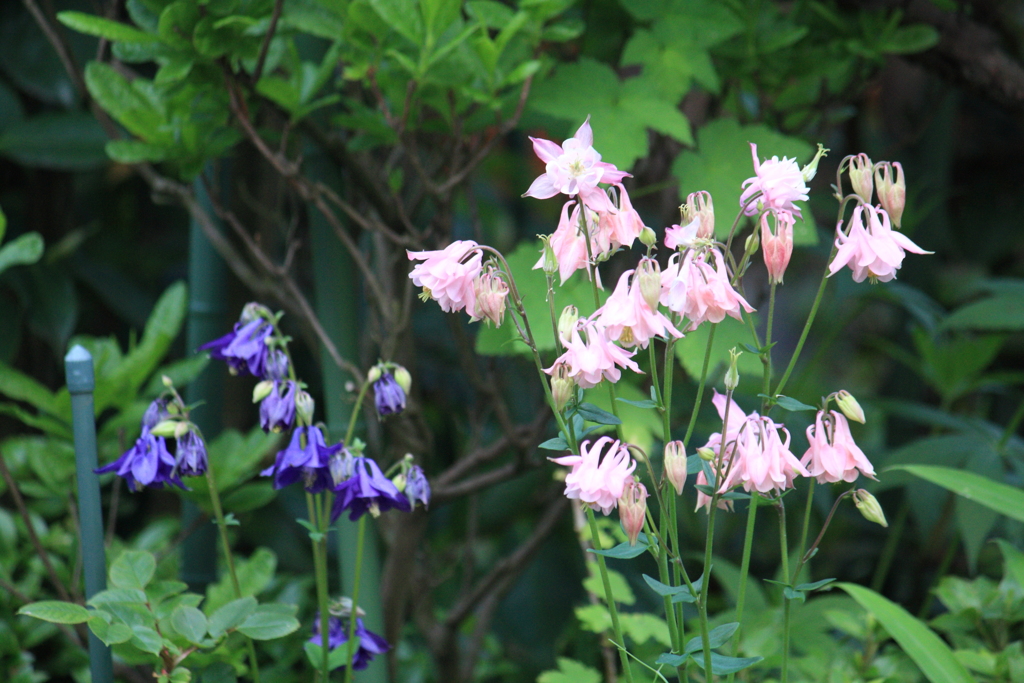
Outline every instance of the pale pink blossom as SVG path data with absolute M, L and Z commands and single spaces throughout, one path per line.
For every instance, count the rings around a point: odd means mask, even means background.
M 593 136 L 588 118 L 571 139 L 565 140 L 561 146 L 549 140 L 531 137 L 535 153 L 546 165 L 546 172 L 536 178 L 524 195 L 540 199 L 550 198 L 560 193 L 570 196 L 579 195 L 586 205 L 593 209 L 614 212 L 615 208 L 603 190 L 598 187 L 599 183 L 618 183 L 630 174 L 618 170 L 613 164 L 601 161 L 601 156 L 593 147 Z
M 646 518 L 648 492 L 643 484 L 631 477 L 626 483 L 618 504 L 620 523 L 627 536 L 630 545 L 635 546 L 640 532 L 643 528 Z
M 409 274 L 415 285 L 422 287 L 424 297 L 435 299 L 444 311 L 451 312 L 465 309 L 469 315 L 477 318 L 473 282 L 480 273 L 482 266 L 482 256 L 477 243 L 471 240 L 453 242 L 443 250 L 423 251 L 417 252 L 407 251 L 408 258 L 412 261 L 424 261 L 415 266 Z
M 620 277 L 615 289 L 603 306 L 595 312 L 600 325 L 604 327 L 606 337 L 628 346 L 647 347 L 651 338 L 656 337 L 665 338 L 670 335 L 677 338 L 682 336 L 669 319 L 656 309 L 651 308 L 643 295 L 639 277 L 629 278 L 635 271 L 627 270 Z
M 592 320 L 581 320 L 573 330 L 570 338 L 561 340 L 566 350 L 545 373 L 551 375 L 559 367 L 568 368 L 568 376 L 584 389 L 592 388 L 605 379 L 613 383 L 617 382 L 621 376 L 620 368 L 627 368 L 642 375 L 639 367 L 631 358 L 636 351 L 627 352 L 610 341 L 601 325 Z M 586 342 L 581 335 L 581 328 L 586 332 Z
M 892 230 L 888 214 L 881 208 L 861 204 L 854 209 L 849 222 L 849 234 L 843 233 L 841 223 L 837 225 L 836 254 L 829 267 L 831 276 L 848 264 L 853 272 L 853 281 L 860 282 L 868 278 L 872 281 L 886 282 L 892 280 L 901 266 L 906 251 L 918 254 L 928 254 L 932 253 L 922 249 L 900 232 Z
M 905 181 L 901 164 L 897 162 L 880 162 L 875 169 L 875 178 L 879 200 L 881 205 L 891 217 L 893 223 L 898 229 L 901 225 L 901 218 L 905 207 L 906 191 Z
M 603 211 L 599 212 L 599 222 L 602 242 L 607 243 L 610 249 L 621 247 L 630 248 L 644 227 L 643 221 L 632 205 L 625 187 L 621 184 L 616 184 L 619 191 L 619 206 L 616 212 Z
M 874 480 L 875 471 L 863 452 L 855 443 L 850 432 L 849 424 L 845 416 L 835 411 L 831 411 L 827 414 L 819 410 L 814 424 L 808 427 L 806 431 L 809 447 L 800 462 L 808 468 L 810 476 L 816 477 L 819 483 L 853 482 L 860 473 Z
M 473 315 L 473 321 L 485 318 L 499 327 L 502 323 L 506 307 L 506 298 L 510 289 L 499 272 L 489 265 L 486 271 L 480 273 L 473 283 L 475 298 L 475 311 Z
M 627 447 L 620 442 L 604 435 L 595 442 L 585 441 L 580 445 L 580 455 L 572 455 L 550 459 L 555 463 L 573 468 L 566 476 L 566 498 L 578 500 L 607 515 L 615 508 L 625 489 L 627 482 L 631 480 L 637 463 L 630 457 Z
M 714 210 L 711 195 L 706 190 L 689 194 L 686 203 L 680 207 L 682 221 L 685 225 L 673 225 L 665 230 L 664 245 L 670 249 L 684 249 L 693 247 L 698 240 L 711 240 L 714 236 Z
M 564 204 L 558 226 L 549 239 L 549 245 L 556 258 L 562 285 L 576 270 L 583 269 L 589 273 L 588 260 L 587 238 L 582 231 L 579 220 L 580 210 L 578 203 L 570 201 Z M 587 227 L 591 242 L 590 249 L 595 259 L 608 251 L 610 247 L 599 224 L 599 215 L 595 212 L 587 212 Z M 540 260 L 535 264 L 534 269 L 540 269 L 544 267 L 545 258 L 543 252 Z
M 773 211 L 786 211 L 800 217 L 801 212 L 794 202 L 808 200 L 808 191 L 803 172 L 795 159 L 785 158 L 780 159 L 776 156 L 761 163 L 758 158 L 756 144 L 751 142 L 751 146 L 755 175 L 743 182 L 744 190 L 740 198 L 740 204 L 745 214 L 751 216 L 758 214 L 762 209 Z
M 686 331 L 692 331 L 705 321 L 716 323 L 721 322 L 727 314 L 741 321 L 742 317 L 741 309 L 749 313 L 754 310 L 732 286 L 722 254 L 716 249 L 704 251 L 689 250 L 683 256 L 678 252 L 672 255 L 666 268 L 662 273 L 662 290 L 661 303 L 673 311 L 684 315 L 690 324 Z
M 781 284 L 793 251 L 793 232 L 794 218 L 792 214 L 784 211 L 780 211 L 774 214 L 775 220 L 775 229 L 774 233 L 769 229 L 768 220 L 768 214 L 763 214 L 761 218 L 761 242 L 763 257 L 769 276 L 769 284 Z

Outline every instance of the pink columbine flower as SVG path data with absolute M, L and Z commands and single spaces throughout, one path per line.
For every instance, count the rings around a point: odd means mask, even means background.
M 635 546 L 640 532 L 643 528 L 646 516 L 648 492 L 643 484 L 631 477 L 626 483 L 618 504 L 620 523 L 627 536 L 630 546 Z
M 662 273 L 662 291 L 661 302 L 674 312 L 684 315 L 691 322 L 686 331 L 692 331 L 705 321 L 719 323 L 727 314 L 741 321 L 742 317 L 741 309 L 750 312 L 754 310 L 747 302 L 731 285 L 722 254 L 716 249 L 699 252 L 690 249 L 683 257 L 678 252 L 671 257 L 668 265 Z
M 643 295 L 639 274 L 630 281 L 633 270 L 627 270 L 620 277 L 615 289 L 602 307 L 598 309 L 595 313 L 608 338 L 629 346 L 647 347 L 651 338 L 673 336 L 678 338 L 682 336 L 667 317 L 660 313 L 656 307 L 652 309 Z
M 901 219 L 906 199 L 906 187 L 902 167 L 899 162 L 880 162 L 875 169 L 875 179 L 880 204 L 891 217 L 893 223 L 898 229 L 901 225 Z
M 636 467 L 635 461 L 630 457 L 626 446 L 617 440 L 613 441 L 610 437 L 604 436 L 595 442 L 585 441 L 580 447 L 581 454 L 550 459 L 555 463 L 573 468 L 566 476 L 566 498 L 577 499 L 595 509 L 600 509 L 606 516 L 615 508 L 625 489 L 627 482 L 632 480 L 632 474 Z
M 863 452 L 855 443 L 850 432 L 849 424 L 845 416 L 835 411 L 818 411 L 815 423 L 807 428 L 806 435 L 810 446 L 800 462 L 807 467 L 810 475 L 816 477 L 819 483 L 852 482 L 858 477 L 858 472 L 874 480 L 875 471 Z
M 624 185 L 616 183 L 619 193 L 619 206 L 616 212 L 603 211 L 599 212 L 599 223 L 602 242 L 608 244 L 610 249 L 621 247 L 630 248 L 645 226 L 639 215 L 633 207 Z
M 535 153 L 546 165 L 546 172 L 535 179 L 524 195 L 540 199 L 550 198 L 560 193 L 570 196 L 579 195 L 586 205 L 595 210 L 615 212 L 615 208 L 604 191 L 597 187 L 599 183 L 616 184 L 630 174 L 619 170 L 612 164 L 601 161 L 601 156 L 593 147 L 593 136 L 588 117 L 572 138 L 565 140 L 561 146 L 548 140 L 531 137 Z
M 774 214 L 775 220 L 775 233 L 770 230 L 768 224 L 768 214 L 763 214 L 761 218 L 761 242 L 764 261 L 768 271 L 770 284 L 781 284 L 793 251 L 793 232 L 794 218 L 792 214 L 784 211 L 780 211 Z
M 627 368 L 642 375 L 639 367 L 631 358 L 636 351 L 628 352 L 612 343 L 607 336 L 602 326 L 593 320 L 581 320 L 573 330 L 570 338 L 562 340 L 566 350 L 551 367 L 543 370 L 551 376 L 557 368 L 568 368 L 567 376 L 575 381 L 577 385 L 585 389 L 592 388 L 605 379 L 613 383 L 617 382 L 621 376 L 620 368 Z M 586 333 L 586 343 L 581 336 L 581 327 Z
M 550 248 L 556 259 L 562 284 L 577 270 L 582 269 L 588 272 L 588 254 L 586 238 L 580 228 L 579 216 L 580 209 L 577 203 L 571 201 L 564 204 L 558 226 L 548 241 Z M 590 249 L 595 259 L 610 249 L 599 223 L 599 215 L 595 212 L 587 212 L 587 224 L 591 242 Z M 544 267 L 545 258 L 544 253 L 533 268 L 540 269 Z
M 491 266 L 484 270 L 473 281 L 475 308 L 473 320 L 485 318 L 498 327 L 502 324 L 509 288 L 499 272 Z
M 470 240 L 454 242 L 442 250 L 424 251 L 417 252 L 407 251 L 408 258 L 412 261 L 424 261 L 415 266 L 409 275 L 414 284 L 423 288 L 423 298 L 434 298 L 445 312 L 451 312 L 465 309 L 469 315 L 476 317 L 475 296 L 473 281 L 480 273 L 482 266 L 482 257 L 477 242 Z
M 780 159 L 776 156 L 761 163 L 758 158 L 756 144 L 751 143 L 755 176 L 744 181 L 742 185 L 745 189 L 740 198 L 740 204 L 745 214 L 751 216 L 758 214 L 763 208 L 772 211 L 786 211 L 802 218 L 801 212 L 794 202 L 808 200 L 808 190 L 803 172 L 795 159 L 787 158 Z M 757 200 L 753 201 L 758 192 Z
M 861 203 L 854 210 L 850 219 L 849 235 L 843 233 L 841 223 L 837 225 L 836 255 L 829 267 L 831 276 L 847 265 L 852 269 L 854 282 L 861 282 L 868 278 L 873 282 L 877 281 L 886 282 L 892 280 L 901 266 L 906 251 L 918 254 L 928 254 L 932 253 L 922 249 L 900 232 L 892 230 L 888 214 L 882 209 Z
M 680 207 L 682 221 L 685 225 L 673 225 L 665 230 L 664 245 L 670 249 L 684 249 L 693 247 L 698 240 L 711 240 L 714 236 L 714 208 L 710 193 L 703 191 L 688 194 L 686 203 Z

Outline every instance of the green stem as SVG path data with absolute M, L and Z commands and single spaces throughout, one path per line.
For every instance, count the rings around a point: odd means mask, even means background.
M 756 494 L 752 494 L 749 501 L 745 535 L 740 570 L 736 610 L 736 621 L 741 624 L 740 629 L 742 629 L 742 622 L 745 605 L 746 592 L 756 519 L 756 511 L 759 499 Z M 737 633 L 734 640 L 733 656 L 738 656 L 741 638 L 741 633 Z M 729 674 L 728 683 L 733 683 L 736 672 Z
M 784 592 L 783 597 L 783 628 L 782 661 L 781 683 L 788 683 L 789 638 L 790 634 L 790 601 Z M 779 514 L 780 528 L 780 546 L 782 569 L 782 576 L 784 581 L 790 581 L 787 530 L 784 502 L 780 498 L 777 502 Z
M 620 624 L 604 556 L 597 553 L 597 561 L 603 584 L 607 604 L 611 618 L 613 631 L 617 642 L 622 646 L 618 648 L 621 663 L 627 683 L 634 683 L 627 655 L 625 651 L 626 646 Z M 599 532 L 593 512 L 588 505 L 586 512 L 591 533 L 594 550 L 602 550 Z
M 663 431 L 666 442 L 671 440 L 671 411 L 674 369 L 675 362 L 674 355 L 674 350 L 675 338 L 670 337 L 666 345 L 664 364 L 664 387 L 661 398 L 663 409 Z
M 560 356 L 563 352 L 562 341 L 559 334 L 554 297 L 555 297 L 552 274 L 545 273 L 546 277 L 547 291 L 547 298 L 549 306 L 549 310 L 554 338 L 556 347 L 556 351 Z
M 322 517 L 319 511 L 320 507 L 312 493 L 306 492 L 307 509 L 310 522 L 322 536 L 318 539 L 313 539 L 314 578 L 316 583 L 318 608 L 320 621 L 322 658 L 320 670 L 321 680 L 325 682 L 329 680 L 329 601 L 328 592 L 326 558 L 320 546 L 325 546 L 325 541 Z
M 235 567 L 223 511 L 212 468 L 208 467 L 206 473 L 206 479 L 224 553 L 234 593 L 236 599 L 243 598 Z M 260 677 L 255 649 L 252 639 L 246 636 L 247 650 L 254 683 L 259 683 Z
M 666 516 L 668 521 L 669 533 L 665 539 L 666 543 L 671 539 L 677 560 L 674 564 L 674 585 L 679 585 L 682 578 L 682 561 L 679 542 L 675 491 L 670 486 L 666 496 Z M 685 629 L 684 616 L 680 604 L 669 603 L 675 620 L 679 646 L 685 645 Z M 686 680 L 685 666 L 677 668 L 680 683 Z
M 1024 401 L 1022 401 L 1011 418 L 1003 432 L 999 441 L 996 446 L 996 451 L 1002 453 L 1011 438 L 1016 432 L 1024 418 Z
M 808 534 L 814 495 L 816 486 L 814 480 L 810 478 L 808 493 L 804 515 L 803 526 L 801 536 L 799 557 L 803 558 L 806 550 L 806 542 Z
M 761 411 L 763 415 L 766 412 L 772 372 L 772 355 L 771 348 L 776 297 L 776 283 L 772 282 L 770 289 L 769 308 L 768 317 L 766 325 L 766 335 L 764 345 L 765 350 L 762 356 L 762 361 L 764 365 L 763 385 L 762 392 L 766 397 L 762 399 Z
M 362 384 L 355 404 L 352 410 L 343 442 L 346 446 L 351 442 L 358 417 L 360 413 L 362 404 L 370 384 L 369 379 Z
M 700 381 L 699 382 L 697 394 L 690 418 L 686 433 L 683 440 L 684 447 L 688 444 L 696 423 L 697 416 L 700 408 L 705 387 L 711 354 L 715 333 L 717 329 L 717 324 L 712 324 L 709 332 Z
M 352 663 L 356 648 L 356 642 L 354 636 L 355 632 L 356 614 L 358 603 L 366 524 L 366 514 L 359 518 L 358 524 L 357 547 L 352 599 L 352 613 L 349 620 L 347 645 L 348 651 L 344 683 L 351 683 L 353 674 Z

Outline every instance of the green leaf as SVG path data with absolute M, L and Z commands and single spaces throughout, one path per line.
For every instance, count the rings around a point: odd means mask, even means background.
M 236 513 L 246 512 L 263 507 L 276 498 L 277 493 L 271 482 L 257 482 L 244 485 L 224 497 L 223 502 L 224 509 Z
M 176 608 L 171 615 L 171 626 L 189 642 L 197 645 L 201 643 L 206 636 L 208 625 L 207 617 L 198 608 L 186 605 L 182 605 Z
M 104 605 L 114 603 L 124 603 L 144 605 L 148 599 L 145 592 L 139 589 L 130 589 L 112 588 L 98 593 L 88 600 L 88 604 L 92 606 Z
M 645 533 L 640 533 L 636 546 L 630 546 L 629 542 L 624 542 L 610 549 L 604 550 L 588 549 L 587 552 L 597 554 L 616 559 L 629 559 L 634 558 L 642 554 L 649 549 L 648 542 Z
M 785 410 L 793 412 L 806 411 L 816 411 L 817 408 L 803 403 L 793 398 L 782 395 L 776 396 L 776 404 Z
M 575 660 L 559 657 L 557 659 L 558 669 L 545 671 L 538 676 L 537 683 L 601 683 L 602 679 L 600 672 Z
M 159 655 L 164 646 L 164 640 L 155 629 L 142 625 L 134 625 L 132 628 L 133 635 L 129 642 L 142 651 L 154 654 Z
M 108 141 L 104 147 L 106 155 L 113 160 L 125 164 L 134 164 L 144 162 L 161 162 L 167 157 L 167 148 L 163 146 L 135 140 L 123 139 Z
M 658 407 L 658 403 L 654 400 L 650 399 L 646 399 L 639 401 L 629 400 L 618 396 L 615 401 L 643 409 L 650 409 Z
M 805 583 L 795 586 L 795 589 L 801 591 L 806 591 L 811 592 L 819 589 L 837 580 L 833 578 L 829 578 L 809 583 Z
M 955 330 L 1008 331 L 1024 331 L 1024 300 L 1017 294 L 1007 294 L 982 299 L 962 306 L 946 317 L 940 324 L 940 329 Z
M 90 93 L 97 102 L 120 123 L 131 132 L 149 142 L 156 143 L 165 142 L 169 144 L 173 142 L 173 135 L 167 126 L 166 115 L 162 107 L 147 96 L 144 89 L 148 81 L 141 79 L 131 83 L 110 66 L 100 62 L 92 61 L 86 66 L 85 73 L 86 84 Z M 183 4 L 181 2 L 168 6 L 168 10 Z
M 152 553 L 145 551 L 126 550 L 118 557 L 110 567 L 109 574 L 110 583 L 117 588 L 128 589 L 144 589 L 153 577 L 156 567 L 156 562 Z
M 725 656 L 715 653 L 711 653 L 712 667 L 713 674 L 720 675 L 724 675 L 736 672 L 749 667 L 763 660 L 763 657 L 755 657 L 741 658 Z M 691 658 L 703 671 L 705 662 L 703 657 L 695 653 L 691 655 Z
M 685 594 L 690 597 L 694 597 L 690 594 L 689 589 L 686 585 L 678 586 L 671 586 L 663 583 L 653 578 L 648 575 L 644 574 L 643 578 L 650 588 L 655 591 L 658 595 L 665 597 L 670 597 L 686 593 Z
M 17 265 L 27 265 L 35 263 L 41 258 L 44 250 L 43 238 L 36 232 L 31 232 L 20 236 L 2 247 L 0 251 L 0 273 L 11 267 Z
M 109 646 L 129 641 L 134 635 L 133 629 L 126 624 L 118 622 L 108 624 L 104 619 L 98 617 L 94 617 L 89 620 L 88 624 L 91 631 L 105 644 Z
M 256 611 L 246 619 L 237 630 L 255 640 L 269 640 L 287 635 L 297 630 L 301 624 L 294 618 L 295 606 L 284 604 L 267 604 L 258 606 Z
M 60 601 L 41 601 L 22 606 L 18 611 L 17 614 L 31 616 L 51 623 L 70 624 L 86 623 L 92 616 L 86 608 L 77 604 Z
M 390 27 L 416 45 L 422 45 L 424 36 L 424 29 L 420 13 L 411 7 L 410 3 L 403 0 L 369 0 L 369 4 Z
M 1024 492 L 1019 489 L 967 471 L 944 467 L 924 465 L 900 465 L 886 469 L 893 470 L 903 470 L 944 488 L 958 495 L 975 502 L 1018 521 L 1024 521 Z
M 925 51 L 935 46 L 940 41 L 940 35 L 935 27 L 925 24 L 915 24 L 911 25 L 898 27 L 879 47 L 882 52 L 898 54 L 910 54 Z
M 721 625 L 711 630 L 708 634 L 708 638 L 711 649 L 719 648 L 729 641 L 739 627 L 738 621 Z M 703 643 L 702 638 L 698 636 L 688 641 L 684 648 L 684 653 L 692 653 L 697 652 L 703 649 Z
M 615 601 L 625 605 L 633 605 L 636 600 L 627 580 L 618 572 L 609 569 L 608 572 L 609 581 Z M 584 588 L 591 593 L 606 601 L 606 596 L 602 579 L 599 573 L 591 573 L 583 582 Z
M 561 436 L 546 440 L 537 446 L 541 449 L 561 451 L 568 450 L 568 446 L 563 436 Z
M 663 646 L 670 647 L 671 643 L 667 622 L 656 615 L 641 612 L 639 613 L 623 613 L 619 615 L 620 625 L 625 635 L 639 645 L 653 639 Z
M 256 599 L 248 596 L 230 602 L 218 609 L 210 615 L 208 630 L 211 637 L 218 638 L 227 631 L 239 627 L 251 615 L 255 612 L 257 605 Z
M 266 547 L 259 547 L 248 559 L 236 559 L 236 574 L 243 597 L 257 595 L 267 587 L 273 578 L 276 568 L 277 558 L 275 553 Z M 205 609 L 210 613 L 233 600 L 235 595 L 230 576 L 225 574 L 218 581 L 207 588 Z
M 92 115 L 82 110 L 57 113 L 45 113 L 22 120 L 7 127 L 0 137 L 0 154 L 8 156 L 24 165 L 58 170 L 77 171 L 94 169 L 106 163 L 104 148 L 108 138 L 106 134 Z
M 585 420 L 604 425 L 615 425 L 622 424 L 622 420 L 613 414 L 589 403 L 582 403 L 578 406 L 577 413 Z
M 902 607 L 869 589 L 851 583 L 839 583 L 838 587 L 845 591 L 876 618 L 932 683 L 975 683 L 973 678 L 962 664 L 957 660 L 952 651 L 941 639 L 922 622 L 914 617 Z
M 59 414 L 55 395 L 42 384 L 33 378 L 7 365 L 0 363 L 0 393 L 12 399 L 28 403 L 40 411 L 52 414 Z
M 114 41 L 142 43 L 159 42 L 157 36 L 142 31 L 123 23 L 76 11 L 63 11 L 56 14 L 59 21 L 73 30 Z
M 1011 578 L 1022 588 L 1024 588 L 1024 554 L 1008 542 L 1002 539 L 996 539 L 995 541 L 999 546 L 1004 558 L 1005 569 L 1004 572 L 1004 579 Z

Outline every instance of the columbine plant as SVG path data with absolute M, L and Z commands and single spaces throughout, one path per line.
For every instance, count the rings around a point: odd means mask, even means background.
M 810 485 L 795 569 L 788 566 L 793 547 L 786 535 L 786 495 L 801 476 L 823 483 L 852 483 L 861 475 L 874 479 L 874 467 L 854 441 L 848 420 L 864 422 L 864 413 L 850 393 L 840 390 L 824 398 L 807 433 L 810 448 L 799 458 L 791 449 L 791 433 L 773 410 L 816 410 L 782 393 L 805 343 L 829 277 L 849 265 L 855 281 L 886 282 L 896 276 L 906 252 L 927 253 L 898 231 L 906 191 L 899 163 L 874 163 L 865 155 L 849 156 L 840 163 L 835 188 L 839 207 L 835 241 L 811 311 L 782 376 L 776 381 L 771 352 L 776 290 L 782 284 L 792 254 L 794 225 L 824 149 L 820 146 L 812 162 L 801 168 L 793 158 L 761 160 L 751 144 L 754 175 L 744 182 L 739 209 L 725 242 L 716 241 L 713 198 L 706 192 L 692 193 L 681 208 L 681 223 L 664 229 L 663 247 L 671 251 L 663 269 L 656 258 L 656 236 L 632 208 L 623 180 L 630 176 L 600 159 L 588 121 L 564 144 L 533 138 L 534 150 L 547 167 L 523 195 L 540 199 L 566 195 L 556 230 L 542 239 L 542 254 L 535 267 L 544 271 L 557 354 L 552 361 L 541 357 L 511 270 L 497 249 L 463 240 L 436 251 L 409 252 L 413 284 L 423 288 L 422 299 L 435 299 L 443 309 L 500 324 L 508 305 L 513 326 L 529 348 L 561 435 L 541 446 L 570 453 L 550 460 L 567 468 L 565 495 L 582 507 L 605 593 L 612 634 L 626 681 L 633 681 L 632 654 L 623 636 L 604 556 L 627 558 L 648 551 L 658 562 L 659 578 L 644 577 L 662 598 L 672 647 L 653 662 L 637 661 L 664 681 L 663 667 L 674 667 L 680 681 L 690 680 L 691 666 L 704 670 L 697 680 L 735 673 L 762 660 L 758 656 L 739 657 L 738 637 L 729 656 L 713 651 L 725 647 L 741 625 L 757 506 L 775 507 L 780 519 L 780 548 L 784 594 L 781 681 L 788 681 L 789 604 L 832 580 L 796 585 L 800 571 L 817 547 L 832 515 L 809 548 L 807 539 L 814 485 Z M 685 456 L 704 394 L 715 327 L 727 316 L 749 323 L 752 345 L 764 365 L 760 410 L 746 414 L 732 398 L 739 381 L 736 349 L 723 381 L 725 393 L 713 392 L 722 427 L 689 457 Z M 605 387 L 615 413 L 615 386 L 624 371 L 642 372 L 634 357 L 645 349 L 649 353 L 652 391 L 648 405 L 660 414 L 664 443 L 661 473 L 641 449 L 624 441 L 620 418 L 584 401 L 587 391 Z M 748 500 L 747 530 L 739 576 L 736 622 L 709 629 L 708 582 L 716 514 Z M 675 440 L 670 417 L 675 340 L 703 325 L 711 326 L 698 392 L 683 437 Z M 694 508 L 706 510 L 706 536 L 701 579 L 693 580 L 678 537 L 677 503 L 690 473 L 696 473 Z M 760 248 L 767 272 L 770 293 L 763 340 L 749 315 L 755 311 L 743 294 L 743 275 Z M 593 290 L 595 313 L 584 318 L 570 305 L 557 314 L 554 274 L 564 283 L 578 270 L 584 270 Z M 599 264 L 622 250 L 626 259 L 638 238 L 647 251 L 634 266 L 623 271 L 610 295 L 601 303 Z M 616 507 L 627 541 L 622 547 L 604 550 L 594 512 L 609 515 Z M 836 505 L 849 496 L 867 519 L 885 525 L 882 509 L 868 491 L 849 489 L 837 497 Z M 683 603 L 696 604 L 696 625 L 684 620 Z M 617 428 L 617 437 L 587 438 L 595 429 Z M 748 216 L 752 225 L 740 251 L 735 250 Z M 647 507 L 649 492 L 658 502 L 658 520 Z M 855 192 L 843 194 L 842 173 L 847 173 Z M 687 628 L 696 628 L 697 639 L 687 641 Z M 880 205 L 870 204 L 875 183 Z M 664 354 L 655 353 L 656 341 L 665 346 Z

